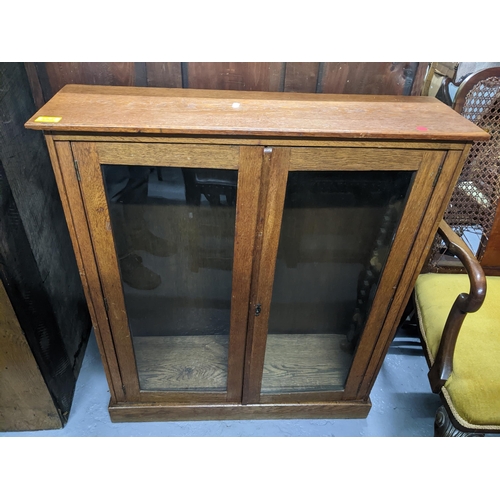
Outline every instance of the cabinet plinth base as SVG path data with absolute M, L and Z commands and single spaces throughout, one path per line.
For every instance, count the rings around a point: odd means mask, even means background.
M 138 422 L 208 420 L 271 419 L 317 419 L 344 418 L 359 419 L 366 418 L 371 408 L 371 401 L 350 401 L 330 403 L 286 404 L 251 404 L 247 405 L 237 404 L 195 404 L 191 405 L 179 404 L 158 404 L 110 403 L 109 412 L 112 422 L 116 423 L 123 422 Z

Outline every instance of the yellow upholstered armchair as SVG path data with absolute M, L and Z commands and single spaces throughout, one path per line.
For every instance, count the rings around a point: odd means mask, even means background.
M 438 231 L 440 237 L 436 241 L 431 260 L 426 270 L 432 272 L 420 275 L 416 283 L 414 296 L 420 334 L 429 367 L 429 379 L 433 392 L 439 393 L 443 404 L 436 413 L 435 436 L 476 436 L 488 433 L 500 433 L 500 68 L 490 68 L 464 79 L 457 91 L 453 105 L 454 109 L 490 132 L 490 140 L 486 143 L 474 143 Z M 473 253 L 458 235 L 466 236 L 475 233 L 478 244 Z M 448 250 L 445 254 L 439 250 L 441 238 Z M 459 258 L 460 267 L 451 255 Z
M 415 303 L 420 333 L 429 367 L 429 379 L 433 392 L 440 394 L 443 404 L 437 411 L 435 425 L 435 436 L 483 435 L 487 433 L 500 432 L 500 276 L 485 277 L 483 269 L 471 251 L 443 220 L 439 228 L 439 233 L 447 245 L 450 253 L 457 256 L 465 267 L 467 274 L 451 274 L 429 273 L 420 275 L 415 286 Z

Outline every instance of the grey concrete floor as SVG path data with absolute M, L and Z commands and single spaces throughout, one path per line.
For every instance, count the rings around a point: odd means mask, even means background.
M 371 394 L 372 408 L 366 419 L 322 419 L 206 421 L 195 422 L 129 423 L 114 424 L 110 420 L 107 408 L 109 401 L 109 392 L 95 338 L 91 335 L 78 381 L 68 423 L 64 429 L 53 431 L 19 432 L 2 433 L 6 436 L 23 436 L 27 437 L 50 436 L 70 437 L 143 436 L 161 437 L 244 436 L 266 437 L 295 436 L 316 436 L 320 437 L 337 436 L 378 436 L 382 437 L 399 436 L 433 436 L 434 412 L 440 404 L 439 397 L 431 393 L 427 379 L 427 366 L 418 339 L 403 336 L 400 332 L 396 337 L 385 360 Z

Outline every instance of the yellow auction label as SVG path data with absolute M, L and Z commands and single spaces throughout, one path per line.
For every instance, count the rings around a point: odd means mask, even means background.
M 57 123 L 61 121 L 62 119 L 62 117 L 43 116 L 39 116 L 34 120 L 35 122 L 50 123 Z

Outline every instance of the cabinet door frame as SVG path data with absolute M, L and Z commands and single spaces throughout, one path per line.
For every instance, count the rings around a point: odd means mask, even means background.
M 281 145 L 263 149 L 261 140 L 237 141 L 208 141 L 204 139 L 182 142 L 175 137 L 170 144 L 166 136 L 151 142 L 131 136 L 129 143 L 125 137 L 81 136 L 53 137 L 47 133 L 46 139 L 61 197 L 110 390 L 111 405 L 122 402 L 170 404 L 174 405 L 192 403 L 206 409 L 205 404 L 273 404 L 333 402 L 338 401 L 369 401 L 368 397 L 397 326 L 397 321 L 411 293 L 411 285 L 415 280 L 432 242 L 442 212 L 470 148 L 469 144 L 443 144 L 379 142 L 340 141 L 270 141 Z M 241 278 L 237 286 L 240 291 L 232 300 L 242 304 L 238 314 L 231 315 L 231 331 L 238 330 L 238 340 L 229 347 L 239 353 L 228 367 L 228 397 L 221 398 L 221 393 L 203 393 L 198 401 L 197 393 L 173 393 L 133 391 L 121 352 L 120 336 L 112 326 L 104 299 L 103 285 L 81 182 L 76 179 L 74 150 L 85 144 L 89 154 L 98 156 L 101 142 L 111 149 L 122 150 L 132 144 L 140 144 L 154 149 L 154 145 L 192 147 L 209 144 L 217 148 L 239 143 L 239 174 L 237 214 L 233 276 L 239 274 Z M 366 151 L 398 150 L 404 158 L 409 151 L 418 150 L 422 156 L 422 162 L 409 168 L 417 173 L 403 216 L 409 217 L 409 201 L 421 197 L 421 209 L 413 226 L 414 234 L 401 243 L 404 251 L 398 257 L 393 246 L 389 257 L 399 263 L 387 285 L 392 291 L 382 321 L 359 346 L 343 392 L 301 393 L 260 396 L 260 387 L 265 350 L 265 337 L 258 330 L 265 316 L 255 316 L 255 309 L 266 281 L 261 275 L 262 249 L 266 244 L 271 251 L 275 245 L 267 240 L 270 222 L 274 228 L 281 223 L 281 212 L 277 210 L 277 218 L 268 219 L 270 200 L 279 208 L 280 192 L 275 188 L 285 189 L 288 170 L 303 170 L 300 159 L 305 149 L 318 156 L 318 162 L 325 151 L 354 150 L 360 163 L 351 168 L 344 162 L 344 169 L 362 170 Z M 285 173 L 285 179 L 271 178 L 271 168 Z M 273 268 L 268 293 L 270 298 L 274 276 Z M 241 255 L 239 269 L 242 273 L 237 273 L 237 254 Z M 130 161 L 137 165 L 137 149 Z M 423 188 L 417 195 L 416 180 Z M 83 164 L 79 162 L 79 172 L 85 174 Z M 106 202 L 100 217 L 107 214 Z M 275 251 L 279 240 L 279 231 L 276 236 Z M 242 374 L 243 357 L 246 369 Z M 313 164 L 312 169 L 321 169 Z M 270 263 L 275 266 L 275 257 Z
M 266 149 L 262 177 L 262 192 L 269 194 L 260 203 L 257 254 L 254 266 L 250 310 L 254 310 L 259 305 L 260 315 L 250 314 L 245 366 L 243 404 L 275 404 L 295 402 L 337 401 L 367 399 L 369 391 L 360 394 L 359 389 L 390 309 L 400 306 L 401 299 L 393 304 L 407 260 L 419 250 L 412 248 L 417 239 L 424 215 L 438 180 L 447 151 L 416 149 L 341 148 L 274 147 Z M 403 213 L 367 319 L 349 371 L 343 391 L 299 392 L 276 394 L 261 394 L 261 388 L 274 277 L 288 172 L 305 170 L 334 171 L 406 170 L 415 172 Z M 460 153 L 455 151 L 453 161 L 458 160 Z M 384 331 L 386 338 L 390 332 Z
M 98 274 L 100 290 L 92 292 L 94 296 L 101 295 L 105 310 L 105 318 L 102 311 L 96 319 L 99 326 L 105 330 L 109 329 L 108 343 L 102 350 L 105 356 L 115 355 L 117 368 L 109 373 L 114 386 L 123 388 L 116 396 L 116 402 L 133 402 L 210 403 L 241 402 L 243 371 L 252 265 L 251 258 L 253 251 L 262 158 L 262 148 L 250 146 L 230 146 L 186 144 L 173 144 L 80 141 L 70 143 L 71 152 L 78 171 L 80 196 L 87 224 L 88 238 L 94 255 L 82 255 L 85 267 L 95 265 Z M 102 164 L 128 165 L 149 167 L 153 166 L 181 166 L 187 168 L 206 168 L 238 170 L 238 183 L 232 281 L 228 367 L 226 392 L 163 391 L 146 391 L 140 389 L 131 334 L 129 328 L 119 267 L 111 227 L 111 223 L 101 167 Z M 67 157 L 65 162 L 61 162 L 61 168 L 65 176 L 71 175 Z

